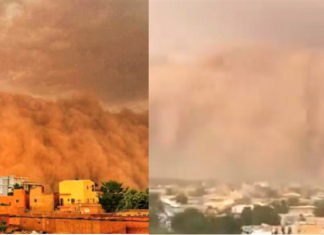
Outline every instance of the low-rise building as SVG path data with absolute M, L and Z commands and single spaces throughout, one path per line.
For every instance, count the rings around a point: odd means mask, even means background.
M 29 199 L 24 189 L 14 189 L 13 191 L 13 195 L 9 196 L 0 196 L 0 214 L 15 214 L 19 212 L 23 213 L 24 212 L 26 211 L 29 206 Z
M 30 210 L 34 212 L 52 212 L 58 207 L 59 203 L 59 194 L 52 193 L 46 194 L 44 193 L 44 189 L 42 186 L 38 186 L 33 188 L 30 190 Z
M 19 185 L 20 186 L 27 192 L 29 192 L 31 188 L 35 187 L 36 186 L 41 186 L 41 184 L 32 182 L 31 183 L 28 177 L 10 176 L 2 176 L 4 177 L 0 177 L 0 195 L 5 196 L 6 196 L 11 193 L 13 193 L 14 187 L 15 185 Z
M 299 215 L 306 216 L 312 216 L 313 214 L 313 212 L 315 208 L 316 207 L 311 205 L 308 205 L 304 206 L 290 206 L 289 209 L 289 214 Z
M 67 180 L 59 183 L 59 191 L 60 205 L 59 207 L 61 211 L 78 212 L 82 211 L 82 204 L 98 204 L 99 201 L 98 194 L 95 190 L 95 183 L 90 180 Z M 77 203 L 79 205 L 73 205 Z
M 98 198 L 97 192 L 95 190 L 95 183 L 90 180 L 67 180 L 59 183 L 60 203 L 60 205 L 64 206 L 65 205 L 70 205 L 74 203 L 98 203 L 99 199 Z
M 28 178 L 26 177 L 8 176 L 2 176 L 4 177 L 0 177 L 0 195 L 5 196 L 9 195 L 8 194 L 13 192 L 14 186 L 16 184 L 22 185 L 24 183 L 28 181 Z

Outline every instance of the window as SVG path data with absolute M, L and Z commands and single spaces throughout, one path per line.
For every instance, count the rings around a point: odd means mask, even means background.
M 87 189 L 89 189 L 89 186 L 87 186 Z
M 93 197 L 93 203 L 95 203 L 95 199 Z
M 70 200 L 71 199 L 67 199 L 68 203 Z
M 88 204 L 89 203 L 89 199 L 87 199 Z
M 19 203 L 19 200 L 16 200 L 16 203 Z
M 71 199 L 71 202 L 72 204 L 75 203 L 75 199 Z
M 37 199 L 34 199 L 35 204 L 37 201 Z

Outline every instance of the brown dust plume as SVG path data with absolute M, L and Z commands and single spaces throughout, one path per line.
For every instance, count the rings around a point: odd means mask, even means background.
M 108 103 L 110 109 L 120 109 L 121 106 L 142 111 L 147 110 L 148 90 L 148 0 L 129 1 L 125 0 L 40 0 L 0 0 L 0 90 L 49 98 L 65 97 L 77 93 L 95 94 L 104 103 Z
M 129 186 L 139 188 L 145 188 L 148 184 L 148 112 L 140 114 L 127 110 L 116 113 L 107 112 L 101 107 L 96 99 L 85 97 L 79 97 L 51 102 L 26 96 L 0 93 L 0 169 L 1 175 L 14 175 L 29 176 L 31 180 L 43 183 L 48 189 L 56 190 L 58 181 L 69 179 L 91 179 L 97 182 L 113 179 L 120 181 Z

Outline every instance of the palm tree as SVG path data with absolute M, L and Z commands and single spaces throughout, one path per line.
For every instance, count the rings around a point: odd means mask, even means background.
M 105 183 L 103 181 L 102 184 L 101 190 L 103 193 L 114 194 L 122 194 L 126 192 L 127 192 L 128 188 L 124 189 L 123 187 L 123 183 L 119 183 L 119 182 L 112 180 Z
M 101 190 L 102 194 L 97 196 L 99 196 L 99 202 L 102 206 L 107 212 L 112 212 L 116 211 L 125 194 L 128 190 L 128 188 L 124 189 L 123 184 L 113 180 L 106 182 L 102 182 L 102 185 Z

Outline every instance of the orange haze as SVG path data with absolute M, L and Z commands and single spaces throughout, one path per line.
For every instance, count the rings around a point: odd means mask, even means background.
M 15 175 L 28 176 L 33 180 L 43 183 L 51 189 L 57 189 L 57 183 L 63 179 L 88 178 L 100 183 L 105 180 L 116 179 L 130 186 L 138 188 L 145 188 L 148 184 L 148 113 L 136 114 L 130 111 L 123 111 L 119 113 L 111 113 L 103 110 L 95 99 L 84 97 L 77 97 L 66 100 L 60 100 L 56 102 L 51 102 L 26 96 L 0 93 L 0 121 L 1 125 L 0 138 L 0 169 L 1 175 Z

